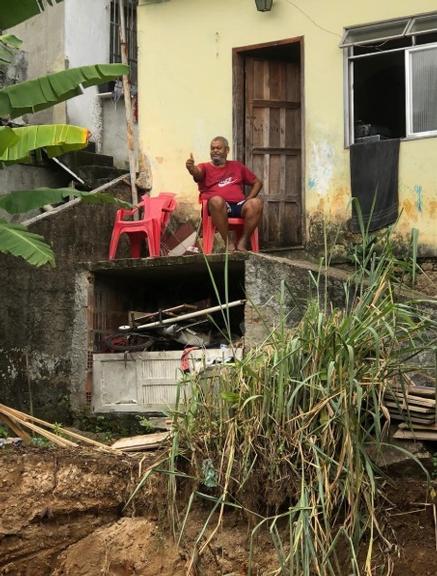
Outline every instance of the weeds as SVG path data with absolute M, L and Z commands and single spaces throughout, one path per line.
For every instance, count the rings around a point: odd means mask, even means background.
M 378 255 L 374 250 L 374 244 L 363 229 L 363 241 L 355 272 L 344 286 L 345 304 L 342 309 L 334 308 L 328 300 L 326 277 L 322 287 L 321 278 L 313 278 L 318 288 L 317 297 L 310 301 L 301 322 L 293 328 L 287 328 L 287 310 L 284 305 L 277 325 L 261 345 L 247 352 L 243 360 L 193 376 L 186 384 L 190 387 L 189 399 L 176 407 L 173 423 L 173 443 L 165 466 L 161 460 L 159 470 L 168 474 L 169 513 L 175 534 L 181 540 L 194 499 L 210 500 L 212 508 L 196 542 L 190 567 L 208 546 L 220 526 L 227 506 L 243 510 L 252 518 L 249 575 L 254 574 L 254 546 L 259 532 L 267 527 L 277 558 L 277 569 L 271 573 L 295 576 L 372 575 L 377 555 L 384 574 L 391 574 L 390 556 L 383 552 L 388 546 L 378 505 L 380 491 L 378 479 L 380 472 L 369 454 L 378 453 L 385 440 L 383 394 L 408 366 L 412 358 L 426 347 L 421 338 L 430 321 L 423 317 L 413 303 L 397 302 L 393 280 L 398 274 L 399 262 L 393 254 L 390 231 Z M 191 494 L 186 505 L 178 506 L 178 489 L 184 482 L 184 495 L 191 484 Z M 286 288 L 283 284 L 281 292 L 283 303 Z

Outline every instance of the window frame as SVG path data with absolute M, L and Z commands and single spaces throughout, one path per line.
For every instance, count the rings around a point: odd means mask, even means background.
M 416 45 L 416 37 L 437 32 L 435 28 L 415 33 L 410 32 L 416 21 L 421 18 L 428 16 L 437 16 L 437 12 L 423 14 L 377 22 L 365 25 L 345 27 L 340 45 L 343 50 L 344 88 L 344 113 L 345 147 L 349 147 L 355 143 L 354 126 L 355 111 L 354 106 L 354 61 L 358 59 L 375 57 L 393 52 L 404 51 L 405 81 L 405 135 L 401 140 L 415 140 L 423 138 L 437 137 L 437 129 L 424 132 L 412 132 L 413 114 L 412 104 L 413 100 L 411 74 L 411 54 L 416 51 L 437 48 L 437 42 L 432 42 L 425 44 Z M 349 31 L 356 29 L 361 29 L 375 27 L 390 23 L 408 21 L 403 33 L 396 36 L 389 36 L 379 39 L 355 42 L 346 42 Z M 371 45 L 377 42 L 385 42 L 398 38 L 407 38 L 411 40 L 411 45 L 402 47 L 354 55 L 354 46 L 363 48 L 367 44 Z
M 405 51 L 405 64 L 406 96 L 406 139 L 412 139 L 432 137 L 437 136 L 437 129 L 420 132 L 413 132 L 413 91 L 411 55 L 416 52 L 433 49 L 437 49 L 437 42 L 427 44 L 423 44 L 410 48 Z

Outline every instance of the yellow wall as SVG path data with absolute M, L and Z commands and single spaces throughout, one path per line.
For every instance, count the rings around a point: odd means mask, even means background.
M 207 160 L 209 156 L 209 142 L 214 135 L 223 134 L 232 142 L 232 48 L 295 37 L 304 35 L 305 115 L 305 205 L 307 226 L 311 216 L 321 210 L 334 219 L 349 218 L 349 152 L 344 147 L 343 56 L 339 44 L 344 27 L 437 10 L 434 0 L 298 0 L 274 0 L 272 12 L 257 13 L 254 0 L 170 0 L 156 3 L 140 0 L 139 27 L 140 145 L 151 161 L 154 181 L 154 191 L 167 190 L 177 192 L 181 200 L 193 203 L 197 201 L 196 187 L 185 170 L 185 161 L 191 151 L 198 162 Z M 427 251 L 437 253 L 437 236 L 433 222 L 437 207 L 437 137 L 401 143 L 399 195 L 403 210 L 399 230 L 407 235 L 413 226 L 420 229 L 420 242 Z

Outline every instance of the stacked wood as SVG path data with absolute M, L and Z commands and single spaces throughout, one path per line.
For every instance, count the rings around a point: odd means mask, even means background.
M 67 448 L 75 448 L 82 444 L 87 445 L 101 451 L 108 452 L 114 454 L 122 454 L 119 450 L 64 428 L 57 434 L 52 431 L 57 430 L 58 426 L 4 405 L 0 403 L 0 420 L 11 430 L 27 444 L 31 444 L 32 440 L 32 434 L 36 434 L 45 438 L 57 446 Z
M 15 434 L 26 444 L 32 444 L 32 434 L 44 437 L 54 445 L 65 448 L 76 448 L 83 444 L 98 450 L 119 455 L 123 452 L 137 452 L 147 450 L 155 450 L 161 447 L 163 441 L 169 437 L 169 430 L 163 432 L 120 439 L 110 446 L 89 438 L 65 428 L 61 428 L 58 432 L 59 426 L 55 425 L 43 420 L 4 405 L 0 403 L 0 420 Z
M 390 414 L 391 419 L 401 421 L 398 430 L 394 433 L 394 438 L 399 439 L 437 440 L 437 414 L 436 391 L 435 387 L 418 385 L 415 384 L 411 377 L 405 376 L 406 381 L 404 386 L 396 385 L 391 387 L 385 392 L 384 403 Z

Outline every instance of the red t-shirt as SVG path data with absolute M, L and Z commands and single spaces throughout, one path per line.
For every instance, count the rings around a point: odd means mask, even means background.
M 203 178 L 198 184 L 199 193 L 202 200 L 206 200 L 217 195 L 222 197 L 228 202 L 236 203 L 245 199 L 244 188 L 245 184 L 251 185 L 255 182 L 257 178 L 245 165 L 238 161 L 226 161 L 225 166 L 216 166 L 211 163 L 204 163 L 197 165 L 203 174 Z

